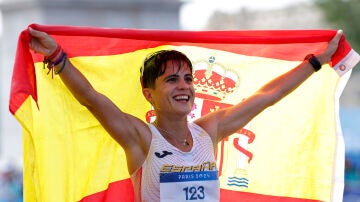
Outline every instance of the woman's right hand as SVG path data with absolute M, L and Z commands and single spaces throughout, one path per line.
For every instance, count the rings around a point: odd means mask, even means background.
M 30 48 L 34 51 L 40 53 L 45 56 L 50 56 L 56 50 L 58 45 L 57 44 L 55 40 L 49 35 L 47 33 L 35 30 L 29 27 L 29 31 L 32 38 L 29 44 Z

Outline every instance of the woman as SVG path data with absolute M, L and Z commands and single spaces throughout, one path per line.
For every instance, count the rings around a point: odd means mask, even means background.
M 122 147 L 126 153 L 128 168 L 134 187 L 136 201 L 168 201 L 197 199 L 209 201 L 219 201 L 219 185 L 214 151 L 218 142 L 242 128 L 255 116 L 287 95 L 295 89 L 316 71 L 320 69 L 322 64 L 330 62 L 331 57 L 336 51 L 342 32 L 337 33 L 323 53 L 316 56 L 309 54 L 300 65 L 266 84 L 250 97 L 236 105 L 207 114 L 191 123 L 187 122 L 187 116 L 192 109 L 195 96 L 191 62 L 184 54 L 173 50 L 167 50 L 156 52 L 145 59 L 141 72 L 142 91 L 144 96 L 152 105 L 156 113 L 156 119 L 152 124 L 148 124 L 137 118 L 122 111 L 110 100 L 105 96 L 94 90 L 89 81 L 68 61 L 65 53 L 50 35 L 30 28 L 31 39 L 30 46 L 33 50 L 44 55 L 48 60 L 48 65 L 53 68 L 78 101 L 89 109 L 107 131 Z

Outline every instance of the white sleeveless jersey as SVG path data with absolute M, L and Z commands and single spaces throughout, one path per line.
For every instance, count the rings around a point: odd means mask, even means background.
M 194 201 L 219 201 L 219 184 L 213 145 L 211 138 L 201 127 L 193 123 L 188 124 L 193 140 L 193 146 L 190 152 L 184 152 L 171 145 L 159 132 L 153 124 L 148 124 L 152 134 L 152 140 L 148 155 L 141 168 L 140 168 L 131 175 L 135 194 L 135 201 L 184 201 L 189 200 Z

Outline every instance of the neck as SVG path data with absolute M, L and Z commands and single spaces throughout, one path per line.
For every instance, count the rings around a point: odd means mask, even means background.
M 187 121 L 175 122 L 177 123 L 167 121 L 165 122 L 160 122 L 157 118 L 157 120 L 153 122 L 153 124 L 159 131 L 165 139 L 166 139 L 174 145 L 178 145 L 182 147 L 189 147 L 192 140 L 190 131 L 188 128 Z
M 184 128 L 187 128 L 188 122 L 186 117 L 182 119 L 172 119 L 167 117 L 163 118 L 160 118 L 158 116 L 154 122 L 154 125 L 170 132 L 172 131 L 173 132 L 179 133 L 181 134 L 185 132 Z

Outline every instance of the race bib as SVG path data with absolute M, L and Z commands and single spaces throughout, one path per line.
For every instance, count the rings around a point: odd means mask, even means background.
M 162 202 L 187 201 L 200 201 L 219 202 L 219 192 L 218 171 L 199 171 L 197 172 L 180 172 L 160 173 L 160 197 Z

